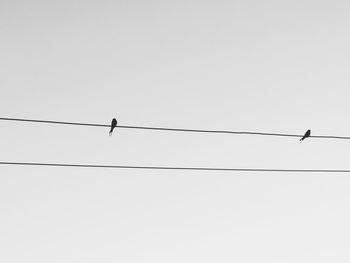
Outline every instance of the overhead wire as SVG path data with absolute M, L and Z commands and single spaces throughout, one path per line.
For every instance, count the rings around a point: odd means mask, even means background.
M 251 131 L 242 131 L 220 130 L 196 129 L 174 128 L 159 127 L 141 126 L 119 125 L 118 124 L 117 128 L 126 129 L 153 130 L 160 131 L 181 132 L 204 133 L 225 134 L 248 135 L 272 136 L 287 137 L 297 137 L 299 138 L 303 136 L 303 134 L 278 133 L 274 133 Z M 50 120 L 27 119 L 21 118 L 14 118 L 0 117 L 1 122 L 2 121 L 29 122 L 34 123 L 41 123 L 63 125 L 88 126 L 93 127 L 110 127 L 110 125 L 106 124 L 87 123 L 77 122 L 56 121 Z M 329 139 L 337 139 L 350 140 L 350 136 L 321 135 L 312 135 L 308 138 Z
M 0 165 L 25 166 L 35 166 L 58 167 L 66 167 L 83 168 L 118 169 L 127 169 L 150 170 L 171 170 L 202 171 L 206 171 L 237 172 L 275 172 L 298 173 L 350 173 L 350 170 L 346 169 L 282 169 L 260 168 L 228 168 L 206 167 L 185 167 L 163 166 L 146 166 L 124 165 L 109 165 L 87 164 L 58 163 L 27 162 L 8 162 L 0 161 Z
M 110 165 L 88 164 L 57 163 L 27 162 L 6 162 L 0 161 L 0 165 L 32 166 L 64 167 L 89 168 L 118 169 L 166 170 L 177 170 L 200 171 L 212 171 L 235 172 L 278 172 L 301 173 L 350 173 L 350 170 L 344 169 L 285 169 L 263 168 L 228 168 L 206 167 L 184 167 L 162 166 L 146 166 L 124 165 Z M 186 132 L 209 133 L 236 134 L 255 135 L 272 136 L 295 137 L 301 137 L 302 135 L 283 133 L 269 133 L 261 132 L 239 131 L 217 130 L 190 129 L 157 127 L 139 126 L 134 126 L 118 125 L 117 128 L 133 129 L 154 130 L 165 131 Z M 90 126 L 91 127 L 110 127 L 110 125 L 92 123 L 72 122 L 34 119 L 14 118 L 10 118 L 0 117 L 0 120 L 5 121 L 27 122 L 63 125 Z M 331 135 L 317 136 L 313 135 L 312 138 L 335 139 L 350 139 L 350 137 L 344 136 L 335 136 Z

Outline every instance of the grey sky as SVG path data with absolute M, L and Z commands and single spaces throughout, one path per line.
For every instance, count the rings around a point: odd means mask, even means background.
M 7 1 L 0 2 L 0 88 L 0 117 L 16 117 L 85 122 L 108 123 L 116 116 L 120 125 L 141 125 L 173 127 L 303 133 L 310 128 L 314 135 L 350 135 L 349 113 L 350 4 L 345 1 Z M 12 167 L 0 166 L 0 262 L 225 262 L 349 262 L 349 176 L 332 174 L 222 173 L 45 168 Z M 153 132 L 115 129 L 113 136 L 108 136 L 109 129 L 0 122 L 1 161 L 59 162 L 134 165 L 207 166 L 220 167 L 314 169 L 349 169 L 350 142 L 309 139 L 300 144 L 296 138 L 286 138 Z

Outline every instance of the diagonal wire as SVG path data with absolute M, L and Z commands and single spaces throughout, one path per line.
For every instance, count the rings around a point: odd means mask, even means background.
M 0 165 L 28 166 L 38 166 L 61 167 L 88 168 L 116 169 L 128 169 L 151 170 L 167 170 L 206 171 L 211 171 L 234 172 L 277 172 L 300 173 L 350 173 L 350 170 L 342 169 L 281 169 L 259 168 L 226 168 L 204 167 L 182 167 L 160 166 L 144 166 L 122 165 L 107 165 L 85 164 L 79 164 L 57 163 L 49 163 L 27 162 L 0 162 Z
M 117 128 L 126 129 L 154 130 L 161 131 L 183 132 L 202 133 L 230 134 L 243 135 L 255 135 L 268 136 L 291 137 L 297 137 L 299 138 L 303 136 L 303 134 L 275 133 L 260 132 L 244 131 L 240 131 L 218 130 L 196 129 L 172 128 L 158 127 L 140 126 L 118 125 Z M 49 120 L 27 119 L 19 118 L 10 118 L 0 117 L 0 120 L 5 121 L 25 122 L 53 124 L 62 125 L 88 126 L 93 127 L 110 127 L 110 125 L 102 124 L 89 123 L 73 122 L 55 121 Z M 345 136 L 323 135 L 313 135 L 308 138 L 331 139 L 344 139 L 349 140 L 350 136 Z

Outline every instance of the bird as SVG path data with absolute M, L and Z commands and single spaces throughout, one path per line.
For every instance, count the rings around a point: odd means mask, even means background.
M 114 118 L 113 117 L 111 124 L 111 128 L 109 134 L 111 136 L 114 129 L 115 128 L 117 127 L 117 120 Z
M 300 140 L 300 142 L 309 137 L 310 137 L 311 133 L 311 131 L 309 128 L 304 135 Z

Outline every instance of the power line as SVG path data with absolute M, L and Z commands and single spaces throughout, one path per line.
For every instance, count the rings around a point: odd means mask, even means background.
M 175 170 L 198 171 L 211 171 L 234 172 L 277 172 L 300 173 L 350 173 L 350 170 L 338 169 L 280 169 L 258 168 L 225 168 L 203 167 L 181 167 L 159 166 L 143 166 L 121 165 L 106 165 L 84 164 L 79 164 L 57 163 L 47 163 L 25 162 L 0 162 L 0 165 L 28 166 L 37 166 L 60 167 L 88 168 L 116 169 L 128 169 L 151 170 Z
M 172 128 L 158 127 L 140 126 L 118 125 L 117 128 L 128 129 L 153 130 L 164 131 L 181 132 L 204 133 L 228 134 L 247 135 L 275 136 L 284 137 L 297 137 L 299 138 L 303 136 L 303 134 L 273 133 L 262 132 L 240 131 L 218 130 L 194 129 Z M 36 123 L 42 123 L 62 125 L 88 126 L 93 127 L 110 127 L 110 125 L 102 124 L 89 123 L 71 122 L 58 121 L 46 120 L 28 119 L 18 118 L 6 118 L 0 117 L 0 120 L 5 121 L 27 122 Z M 313 135 L 308 138 L 331 139 L 344 139 L 349 140 L 350 136 L 344 136 L 322 135 Z

